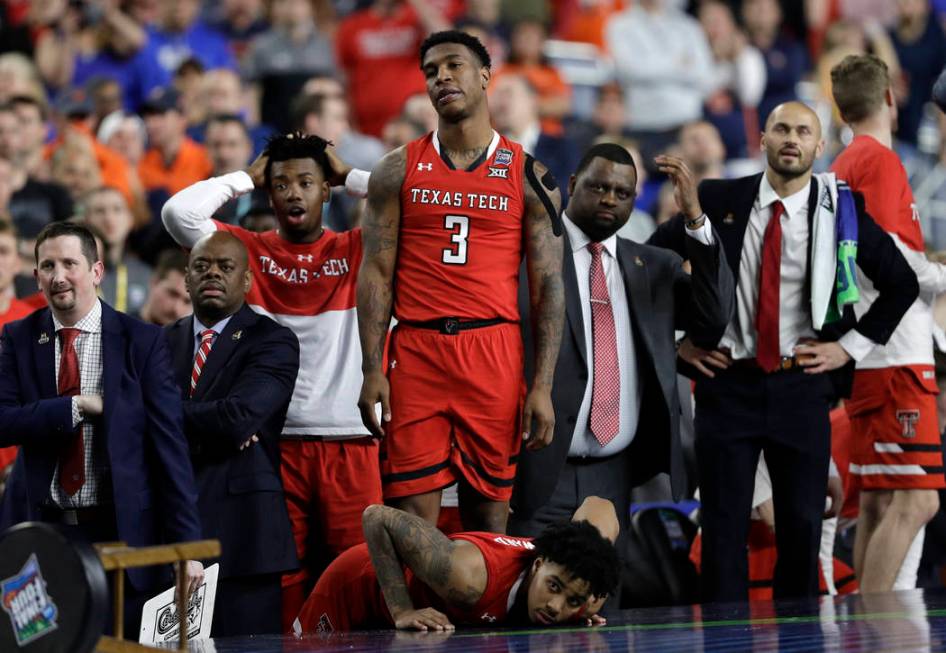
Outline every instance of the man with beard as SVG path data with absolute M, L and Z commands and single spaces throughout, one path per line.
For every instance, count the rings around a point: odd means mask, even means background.
M 681 497 L 686 486 L 680 437 L 680 405 L 676 382 L 675 329 L 687 329 L 699 343 L 716 344 L 733 314 L 733 276 L 717 242 L 698 221 L 702 213 L 697 197 L 697 186 L 687 164 L 675 157 L 658 157 L 656 163 L 671 179 L 681 206 L 694 223 L 685 242 L 694 276 L 684 273 L 681 256 L 667 250 L 640 244 L 615 236 L 631 215 L 636 195 L 636 169 L 630 153 L 618 144 L 593 145 L 583 157 L 569 183 L 569 202 L 563 216 L 566 237 L 563 270 L 566 310 L 566 326 L 555 372 L 552 395 L 556 413 L 556 433 L 549 448 L 521 453 L 514 495 L 510 534 L 536 537 L 545 527 L 572 514 L 587 496 L 598 495 L 614 503 L 622 532 L 629 527 L 631 489 L 661 472 L 669 473 L 675 497 Z
M 792 102 L 777 106 L 770 115 L 761 142 L 768 161 L 764 173 L 739 179 L 706 181 L 700 186 L 699 202 L 715 225 L 736 281 L 736 311 L 715 351 L 681 348 L 694 363 L 696 384 L 696 443 L 702 505 L 703 549 L 703 598 L 708 601 L 746 601 L 749 592 L 746 548 L 754 478 L 761 450 L 768 462 L 774 499 L 778 559 L 774 579 L 775 598 L 818 595 L 817 565 L 830 455 L 829 409 L 836 397 L 850 393 L 854 362 L 877 344 L 885 344 L 918 293 L 917 278 L 893 242 L 864 211 L 862 198 L 854 193 L 857 263 L 879 292 L 871 308 L 858 319 L 850 304 L 838 306 L 835 231 L 829 232 L 826 247 L 815 238 L 826 205 L 831 204 L 824 179 L 812 179 L 812 164 L 824 149 L 818 116 L 802 103 Z M 680 216 L 661 226 L 649 242 L 683 252 L 685 219 Z M 841 310 L 839 319 L 829 322 L 824 315 L 828 304 Z M 816 290 L 823 291 L 824 304 L 816 303 Z

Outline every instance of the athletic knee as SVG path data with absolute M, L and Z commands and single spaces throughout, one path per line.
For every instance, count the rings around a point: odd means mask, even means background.
M 907 490 L 898 491 L 892 506 L 896 506 L 901 518 L 919 527 L 923 526 L 933 518 L 939 509 L 939 500 L 938 493 L 933 490 Z

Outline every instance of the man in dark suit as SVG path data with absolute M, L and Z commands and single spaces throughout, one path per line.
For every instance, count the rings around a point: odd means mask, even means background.
M 123 541 L 134 547 L 200 539 L 196 488 L 182 428 L 181 401 L 172 376 L 168 349 L 162 330 L 119 313 L 97 298 L 96 289 L 104 273 L 93 235 L 84 227 L 70 223 L 52 223 L 36 237 L 36 278 L 49 306 L 5 326 L 0 341 L 0 446 L 21 445 L 21 453 L 10 483 L 26 503 L 6 502 L 0 520 L 0 529 L 20 521 L 39 520 L 71 525 L 91 541 Z M 141 599 L 156 589 L 161 570 L 152 567 L 128 570 L 131 586 L 126 591 L 126 632 L 137 632 Z M 192 589 L 198 586 L 204 573 L 200 562 L 188 563 L 188 581 Z
M 736 311 L 721 340 L 712 347 L 681 345 L 681 356 L 694 364 L 696 444 L 702 506 L 702 594 L 706 601 L 746 601 L 749 592 L 746 547 L 754 479 L 760 451 L 764 451 L 772 482 L 778 557 L 774 578 L 775 598 L 817 595 L 818 589 L 817 563 L 827 486 L 830 446 L 829 409 L 835 398 L 849 394 L 855 359 L 860 359 L 876 344 L 885 344 L 918 292 L 917 279 L 893 242 L 865 212 L 860 195 L 854 195 L 857 212 L 857 266 L 872 280 L 880 296 L 859 320 L 850 305 L 845 306 L 840 320 L 822 325 L 812 314 L 812 287 L 835 288 L 836 270 L 827 266 L 828 279 L 813 278 L 812 270 L 820 269 L 810 235 L 819 205 L 829 202 L 812 178 L 812 165 L 823 149 L 819 119 L 805 104 L 791 102 L 773 109 L 761 139 L 768 163 L 764 173 L 739 179 L 705 181 L 700 187 L 700 202 L 719 237 L 736 280 Z M 685 244 L 684 221 L 678 218 L 663 224 L 648 242 L 681 252 Z
M 680 498 L 686 483 L 680 440 L 680 407 L 676 381 L 675 329 L 688 328 L 701 342 L 713 342 L 721 336 L 732 312 L 732 276 L 721 250 L 699 224 L 693 224 L 685 243 L 687 256 L 693 263 L 693 277 L 684 272 L 680 255 L 614 236 L 634 210 L 636 171 L 630 154 L 618 144 L 600 144 L 588 149 L 569 183 L 570 200 L 563 216 L 566 240 L 563 268 L 567 323 L 555 371 L 552 396 L 556 415 L 554 436 L 549 448 L 520 454 L 509 532 L 534 536 L 548 524 L 569 517 L 587 496 L 598 495 L 614 503 L 623 532 L 628 528 L 631 489 L 661 472 L 669 472 L 674 495 Z M 658 163 L 674 181 L 679 202 L 694 218 L 702 214 L 696 199 L 696 186 L 684 163 L 673 157 L 660 157 Z M 526 339 L 531 330 L 524 324 Z
M 245 246 L 230 233 L 216 230 L 200 239 L 191 250 L 185 280 L 194 305 L 194 314 L 166 327 L 174 359 L 174 371 L 184 405 L 184 431 L 190 444 L 199 493 L 198 505 L 205 538 L 218 538 L 223 546 L 212 635 L 216 637 L 280 632 L 281 574 L 299 566 L 279 473 L 278 441 L 299 368 L 299 344 L 294 332 L 249 308 L 244 299 L 252 281 Z

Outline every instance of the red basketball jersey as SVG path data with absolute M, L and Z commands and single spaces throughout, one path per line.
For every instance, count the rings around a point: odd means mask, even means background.
M 470 171 L 452 169 L 441 157 L 435 132 L 407 145 L 406 175 L 401 191 L 401 217 L 394 311 L 399 320 L 419 322 L 446 317 L 473 319 L 503 318 L 512 321 L 519 320 L 517 301 L 519 267 L 523 252 L 523 225 L 524 201 L 522 180 L 524 156 L 521 146 L 497 134 L 488 148 L 485 160 Z

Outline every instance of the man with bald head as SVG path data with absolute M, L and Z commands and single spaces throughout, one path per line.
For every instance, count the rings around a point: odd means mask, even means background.
M 706 180 L 699 187 L 699 201 L 721 242 L 736 281 L 736 311 L 715 351 L 701 350 L 684 341 L 679 350 L 696 380 L 696 445 L 702 506 L 702 565 L 704 601 L 746 601 L 749 592 L 746 547 L 755 474 L 760 452 L 764 452 L 772 483 L 778 556 L 774 579 L 775 598 L 818 595 L 817 565 L 829 465 L 831 404 L 850 393 L 854 364 L 875 346 L 885 344 L 918 293 L 917 278 L 889 236 L 866 214 L 861 196 L 854 193 L 857 267 L 871 280 L 879 295 L 868 311 L 857 317 L 851 304 L 840 306 L 840 319 L 826 319 L 825 305 L 837 306 L 837 246 L 833 221 L 834 206 L 827 177 L 813 178 L 812 165 L 824 148 L 819 119 L 806 105 L 794 101 L 777 106 L 769 116 L 760 142 L 767 162 L 764 173 L 732 180 Z M 683 251 L 686 219 L 680 216 L 659 227 L 649 243 Z M 825 289 L 823 302 L 817 301 L 819 289 Z M 819 224 L 829 224 L 827 231 L 817 231 Z M 828 234 L 818 240 L 811 234 Z
M 244 298 L 252 283 L 247 251 L 241 241 L 227 231 L 213 231 L 196 242 L 190 252 L 185 279 L 195 313 L 167 327 L 176 377 L 184 403 L 184 431 L 189 443 L 199 492 L 198 506 L 206 538 L 218 538 L 222 544 L 221 564 L 212 632 L 213 637 L 275 633 L 280 631 L 281 599 L 280 575 L 299 566 L 280 478 L 278 441 L 299 368 L 299 343 L 293 331 L 250 309 Z

